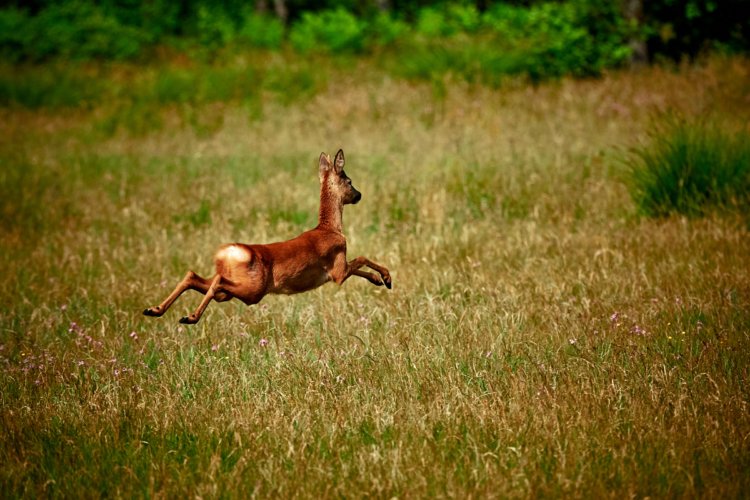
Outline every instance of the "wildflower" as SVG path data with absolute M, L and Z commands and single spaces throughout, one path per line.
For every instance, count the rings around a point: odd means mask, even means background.
M 262 338 L 259 342 L 259 344 L 261 347 L 265 347 L 267 345 L 268 341 L 269 340 L 263 339 Z
M 119 370 L 115 370 L 114 373 L 116 376 L 119 375 L 120 371 Z
M 54 283 L 54 278 L 49 278 L 49 282 L 51 283 Z
M 577 340 L 577 338 L 573 338 L 575 339 L 570 339 L 569 341 L 571 345 L 575 344 L 575 343 Z
M 366 321 L 366 317 L 365 316 L 361 316 L 360 320 L 363 322 Z
M 84 361 L 79 361 L 78 364 L 78 366 L 80 366 L 84 365 Z
M 218 350 L 217 349 L 217 345 L 212 345 L 212 346 L 211 350 L 214 351 Z
M 35 383 L 37 385 L 38 385 L 42 382 L 40 380 L 36 380 Z
M 654 303 L 658 302 L 658 299 L 657 298 L 653 298 L 652 297 L 651 302 Z
M 4 350 L 5 346 L 4 345 L 0 345 L 0 350 Z
M 596 330 L 594 330 L 594 334 L 597 335 L 598 335 L 598 331 Z
M 114 363 L 118 360 L 116 358 L 114 359 L 109 360 L 110 363 Z
M 358 378 L 358 382 L 361 383 L 362 383 L 362 379 L 360 378 Z
M 66 305 L 62 305 L 61 310 L 65 311 L 67 308 L 67 306 Z
M 135 332 L 131 332 L 130 337 L 134 337 L 136 334 Z
M 681 334 L 684 335 L 687 333 L 684 331 L 682 331 Z
M 616 310 L 613 315 L 611 317 L 611 321 L 615 322 L 618 318 L 618 313 Z
M 264 304 L 260 307 L 264 309 L 268 307 L 268 305 L 266 304 Z
M 491 351 L 488 351 L 485 357 L 488 358 L 489 358 L 492 353 Z
M 182 327 L 178 327 L 178 333 L 180 333 L 184 330 L 183 329 Z
M 357 306 L 360 308 L 364 307 L 363 306 L 363 304 L 361 303 Z
M 240 322 L 241 327 L 242 326 L 245 326 L 245 323 L 244 322 Z
M 676 303 L 680 303 L 680 299 L 678 298 L 676 298 Z
M 161 285 L 162 288 L 166 287 L 166 281 L 162 281 L 160 285 Z
M 238 333 L 241 334 L 239 335 L 244 337 L 247 335 L 243 332 Z
M 668 339 L 672 339 L 672 337 L 670 336 L 668 336 Z

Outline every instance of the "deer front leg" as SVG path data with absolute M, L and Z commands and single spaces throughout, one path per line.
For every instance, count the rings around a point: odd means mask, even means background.
M 376 286 L 383 286 L 384 282 L 380 277 L 373 273 L 366 272 L 359 270 L 352 272 L 352 275 L 357 276 L 364 278 L 369 281 Z
M 359 272 L 359 269 L 364 266 L 370 267 L 380 274 L 383 282 L 388 289 L 392 289 L 392 281 L 389 271 L 384 267 L 374 263 L 363 257 L 359 257 L 347 263 L 345 257 L 341 257 L 336 263 L 331 274 L 336 283 L 341 284 L 351 275 L 357 275 L 365 278 L 376 284 L 369 277 L 378 278 L 370 273 Z
M 358 257 L 360 258 L 354 260 L 363 259 L 363 265 L 368 267 L 376 271 L 380 274 L 385 285 L 388 289 L 392 289 L 392 280 L 389 272 L 386 268 L 371 261 L 363 257 Z
M 158 317 L 162 316 L 180 295 L 185 291 L 190 289 L 199 291 L 204 294 L 208 292 L 211 282 L 197 275 L 190 270 L 185 277 L 177 286 L 165 301 L 157 306 L 149 308 L 143 311 L 143 314 L 147 316 Z

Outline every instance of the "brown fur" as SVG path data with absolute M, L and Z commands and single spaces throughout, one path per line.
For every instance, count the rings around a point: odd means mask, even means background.
M 222 302 L 237 298 L 249 305 L 256 304 L 267 294 L 294 294 L 310 291 L 332 280 L 340 285 L 349 277 L 355 275 L 366 279 L 377 286 L 385 285 L 390 289 L 392 285 L 391 277 L 387 269 L 362 257 L 346 262 L 346 240 L 342 233 L 342 217 L 344 205 L 358 203 L 362 195 L 353 187 L 343 170 L 345 162 L 343 151 L 339 150 L 332 164 L 328 156 L 322 153 L 319 160 L 319 176 L 321 184 L 319 222 L 317 227 L 289 241 L 264 245 L 231 244 L 220 247 L 215 255 L 216 275 L 209 281 L 190 271 L 164 302 L 143 312 L 146 316 L 162 316 L 177 298 L 186 290 L 196 290 L 206 295 L 198 308 L 192 315 L 181 318 L 180 323 L 197 324 L 211 299 Z M 380 274 L 360 271 L 365 265 Z

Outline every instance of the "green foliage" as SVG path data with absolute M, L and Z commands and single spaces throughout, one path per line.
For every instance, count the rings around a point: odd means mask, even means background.
M 197 14 L 197 23 L 196 25 L 199 41 L 202 46 L 210 50 L 225 46 L 234 40 L 236 35 L 236 26 L 225 11 L 212 6 L 200 5 Z
M 107 14 L 101 9 L 92 4 L 82 1 L 71 1 L 58 4 L 51 4 L 35 16 L 30 16 L 24 12 L 13 9 L 0 11 L 0 49 L 5 57 L 14 60 L 38 60 L 57 55 L 73 59 L 87 59 L 96 58 L 123 59 L 133 57 L 139 53 L 146 37 L 139 29 L 121 24 L 115 17 Z
M 528 8 L 511 7 L 506 4 L 498 4 L 484 16 L 484 22 L 496 35 L 497 39 L 507 47 L 509 52 L 515 54 L 515 71 L 525 71 L 535 80 L 571 74 L 578 76 L 597 75 L 603 69 L 621 64 L 631 52 L 627 44 L 628 27 L 612 6 L 607 10 L 596 9 L 593 1 L 580 1 L 560 4 L 546 3 Z
M 284 29 L 282 23 L 276 18 L 268 16 L 264 16 L 253 13 L 249 13 L 246 17 L 243 24 L 237 33 L 237 40 L 244 45 L 257 48 L 272 49 L 278 49 L 282 44 L 284 33 Z
M 750 204 L 750 136 L 746 132 L 728 133 L 716 125 L 697 121 L 691 122 L 669 116 L 653 130 L 648 144 L 635 150 L 630 160 L 626 179 L 628 187 L 634 202 L 641 213 L 648 216 L 664 216 L 674 213 L 694 216 L 718 209 L 746 209 Z
M 474 6 L 469 4 L 446 4 L 439 7 L 427 7 L 420 10 L 417 18 L 416 27 L 416 32 L 429 36 L 450 36 L 461 32 L 468 33 L 474 33 L 478 31 L 481 26 L 481 21 L 480 14 Z
M 289 37 L 292 45 L 295 49 L 303 53 L 315 50 L 327 50 L 335 53 L 350 52 L 358 52 L 363 49 L 365 38 L 365 23 L 343 8 L 315 13 L 304 12 L 300 21 L 292 26 Z
M 409 32 L 410 28 L 408 24 L 401 20 L 384 13 L 378 13 L 369 24 L 367 38 L 369 44 L 375 47 L 380 47 L 392 44 L 404 36 Z

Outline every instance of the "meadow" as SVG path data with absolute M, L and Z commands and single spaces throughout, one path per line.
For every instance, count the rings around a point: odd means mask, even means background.
M 608 72 L 593 80 L 564 79 L 534 86 L 510 79 L 495 89 L 445 76 L 433 83 L 410 83 L 362 60 L 299 60 L 290 65 L 271 55 L 261 81 L 251 76 L 252 100 L 231 93 L 254 64 L 238 59 L 225 93 L 193 95 L 185 82 L 199 71 L 183 60 L 166 69 L 119 64 L 105 71 L 81 66 L 77 78 L 37 77 L 34 68 L 18 71 L 17 100 L 0 107 L 0 490 L 1 498 L 478 498 L 744 498 L 750 490 L 750 315 L 750 221 L 743 211 L 645 217 L 638 212 L 623 180 L 634 147 L 648 142 L 654 119 L 666 113 L 711 120 L 736 131 L 746 128 L 750 114 L 750 61 L 740 57 L 714 57 L 679 66 Z M 141 311 L 160 302 L 189 270 L 210 277 L 215 248 L 229 242 L 264 243 L 289 239 L 316 225 L 318 199 L 317 156 L 345 150 L 347 172 L 364 199 L 343 211 L 349 258 L 362 255 L 391 269 L 393 291 L 354 278 L 298 296 L 271 296 L 250 309 L 237 301 L 211 305 L 197 326 L 177 324 L 201 301 L 198 292 L 186 292 L 162 319 L 143 317 Z M 54 103 L 47 87 L 69 89 Z

